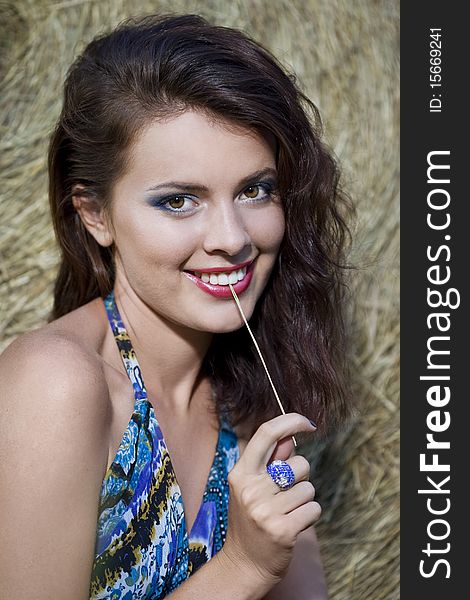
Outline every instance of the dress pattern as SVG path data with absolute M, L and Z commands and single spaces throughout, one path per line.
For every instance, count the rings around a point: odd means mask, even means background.
M 111 292 L 104 300 L 107 315 L 127 373 L 134 389 L 134 410 L 113 461 L 106 472 L 101 486 L 94 560 L 89 591 L 90 599 L 131 600 L 135 599 L 160 600 L 170 593 L 220 550 L 225 541 L 228 523 L 229 490 L 227 476 L 239 458 L 238 438 L 226 417 L 221 417 L 216 450 L 199 511 L 190 532 L 186 528 L 182 496 L 165 442 L 152 405 L 148 399 L 139 363 Z

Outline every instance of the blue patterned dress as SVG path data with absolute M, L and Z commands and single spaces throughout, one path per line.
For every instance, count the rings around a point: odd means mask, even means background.
M 106 472 L 101 488 L 95 552 L 90 585 L 90 599 L 130 600 L 135 599 L 163 599 L 220 550 L 225 541 L 227 529 L 229 490 L 227 476 L 239 457 L 238 439 L 227 419 L 221 417 L 217 447 L 199 511 L 189 534 L 186 529 L 181 491 L 176 478 L 168 451 L 152 405 L 148 400 L 140 367 L 111 292 L 103 301 L 127 373 L 133 385 L 135 402 L 134 409 L 114 460 Z

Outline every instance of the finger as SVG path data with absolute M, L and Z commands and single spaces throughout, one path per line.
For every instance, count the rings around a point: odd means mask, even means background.
M 309 480 L 310 474 L 310 465 L 306 458 L 300 455 L 296 455 L 286 461 L 291 467 L 294 473 L 294 487 L 299 481 Z M 280 492 L 284 494 L 289 490 L 282 490 L 276 482 L 272 478 L 270 474 L 265 469 L 266 479 L 271 491 L 276 494 Z
M 287 490 L 275 495 L 275 497 L 272 501 L 272 511 L 277 514 L 285 515 L 305 504 L 313 501 L 315 497 L 315 489 L 309 480 L 303 480 L 298 483 L 288 490 Z
M 250 486 L 250 497 L 253 502 L 258 502 L 271 501 L 273 495 L 286 494 L 290 490 L 282 490 L 274 481 L 266 470 L 255 476 L 252 480 L 253 482 Z M 291 466 L 294 472 L 295 483 L 294 488 L 300 481 L 309 481 L 310 471 L 310 466 L 307 460 L 301 456 L 295 456 L 287 461 Z
M 275 460 L 286 460 L 291 457 L 294 453 L 295 447 L 292 440 L 292 437 L 286 437 L 279 441 L 276 445 L 273 453 L 267 462 L 269 463 Z
M 295 509 L 286 515 L 285 515 L 284 519 L 286 519 L 287 527 L 295 530 L 300 533 L 301 532 L 313 525 L 319 520 L 322 510 L 318 502 L 314 501 L 310 501 Z
M 243 460 L 243 467 L 247 472 L 258 473 L 265 467 L 277 444 L 281 440 L 298 432 L 306 431 L 311 432 L 315 430 L 308 419 L 298 413 L 287 413 L 276 417 L 261 424 L 248 443 L 239 462 Z

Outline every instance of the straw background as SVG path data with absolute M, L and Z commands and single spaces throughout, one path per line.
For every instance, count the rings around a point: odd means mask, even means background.
M 350 261 L 358 267 L 350 277 L 351 300 L 348 317 L 352 343 L 350 359 L 354 376 L 353 390 L 360 406 L 356 417 L 345 429 L 305 450 L 312 462 L 312 475 L 324 512 L 317 527 L 331 600 L 393 600 L 398 598 L 399 523 L 398 380 L 399 357 L 398 256 L 399 47 L 398 0 L 225 0 L 187 1 L 74 0 L 58 2 L 43 0 L 0 0 L 1 37 L 0 42 L 0 170 L 0 350 L 24 331 L 43 325 L 51 305 L 51 293 L 58 257 L 48 213 L 46 165 L 47 140 L 60 109 L 63 77 L 74 57 L 95 34 L 114 25 L 127 16 L 159 11 L 196 12 L 219 24 L 240 27 L 270 48 L 288 68 L 294 70 L 307 94 L 318 105 L 325 124 L 325 137 L 343 165 L 343 185 L 353 198 L 358 210 Z

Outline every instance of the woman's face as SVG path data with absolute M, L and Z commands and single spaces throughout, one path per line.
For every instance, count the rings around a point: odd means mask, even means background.
M 188 111 L 174 119 L 150 125 L 133 145 L 131 166 L 114 188 L 110 211 L 111 229 L 116 251 L 116 285 L 132 291 L 159 315 L 174 322 L 200 331 L 227 332 L 239 328 L 243 323 L 227 282 L 233 284 L 248 319 L 251 315 L 271 273 L 285 229 L 284 215 L 277 189 L 274 139 L 266 139 L 250 130 L 229 127 L 228 123 L 211 121 L 201 113 Z M 247 263 L 248 267 L 238 273 L 232 268 Z M 213 273 L 212 269 L 222 269 L 226 276 Z

